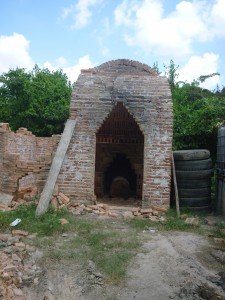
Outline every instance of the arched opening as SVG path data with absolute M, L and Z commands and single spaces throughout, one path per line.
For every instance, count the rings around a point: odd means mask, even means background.
M 108 195 L 112 198 L 120 198 L 127 199 L 131 197 L 136 198 L 137 190 L 137 177 L 134 170 L 132 168 L 130 161 L 127 159 L 125 154 L 121 153 L 117 153 L 108 167 L 104 173 L 104 178 L 103 182 L 104 186 L 104 195 Z
M 110 199 L 115 198 L 127 200 L 128 199 L 142 199 L 143 171 L 143 159 L 144 137 L 138 125 L 132 116 L 121 102 L 118 102 L 96 133 L 96 148 L 95 171 L 95 194 L 98 200 L 105 198 Z

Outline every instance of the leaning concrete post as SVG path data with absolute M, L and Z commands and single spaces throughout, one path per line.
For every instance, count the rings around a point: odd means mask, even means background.
M 53 160 L 52 163 L 47 179 L 46 183 L 42 192 L 41 195 L 36 211 L 36 215 L 39 216 L 47 211 L 49 203 L 51 199 L 53 192 L 62 164 L 69 145 L 70 141 L 72 137 L 76 122 L 76 120 L 67 120 L 63 133 Z

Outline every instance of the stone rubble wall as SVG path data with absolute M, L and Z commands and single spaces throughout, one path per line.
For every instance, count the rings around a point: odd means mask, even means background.
M 12 132 L 8 123 L 0 123 L 0 192 L 8 194 L 14 195 L 14 198 L 23 198 L 25 194 L 29 197 L 41 192 L 45 183 L 55 150 L 56 150 L 60 137 L 59 135 L 54 135 L 51 137 L 37 137 L 25 128 L 18 129 L 16 133 Z

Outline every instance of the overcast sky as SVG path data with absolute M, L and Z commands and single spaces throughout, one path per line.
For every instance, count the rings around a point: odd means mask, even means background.
M 216 76 L 206 81 L 205 86 L 211 89 L 215 89 L 218 83 L 220 87 L 225 86 L 225 0 L 197 0 L 187 1 L 165 0 L 34 0 L 0 0 L 0 73 L 7 72 L 10 68 L 23 67 L 30 71 L 36 63 L 41 67 L 47 67 L 51 70 L 61 68 L 66 72 L 71 82 L 75 81 L 81 69 L 92 67 L 113 59 L 126 58 L 139 61 L 152 66 L 157 60 L 160 71 L 164 70 L 163 66 L 169 64 L 170 59 L 174 60 L 175 64 L 179 66 L 179 80 L 190 81 L 204 75 L 219 72 L 221 76 Z

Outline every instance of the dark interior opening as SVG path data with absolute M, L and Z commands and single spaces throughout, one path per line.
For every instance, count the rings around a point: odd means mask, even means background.
M 98 199 L 119 199 L 142 200 L 143 171 L 144 136 L 142 133 L 138 125 L 133 117 L 122 103 L 118 102 L 104 121 L 96 133 L 96 145 L 95 168 L 95 194 Z
M 123 198 L 127 199 L 131 197 L 136 197 L 137 179 L 135 172 L 132 168 L 130 161 L 127 159 L 125 154 L 121 153 L 117 153 L 108 167 L 104 174 L 104 195 L 109 195 L 109 197 Z

